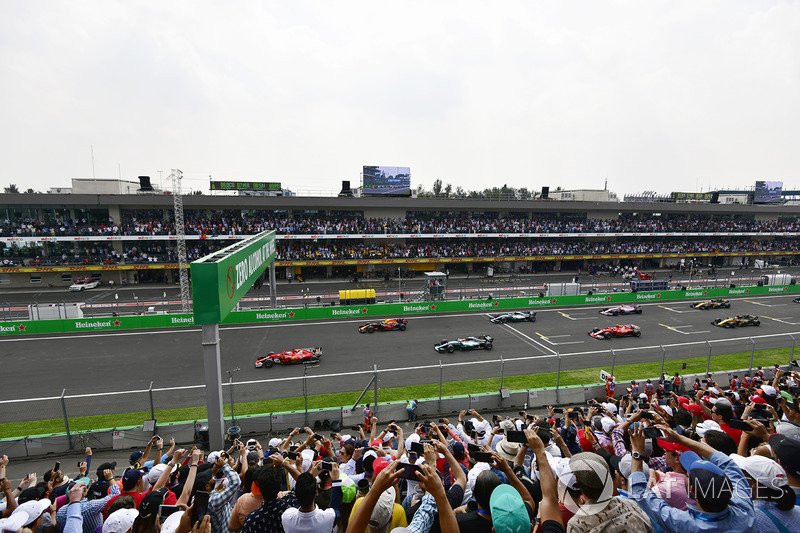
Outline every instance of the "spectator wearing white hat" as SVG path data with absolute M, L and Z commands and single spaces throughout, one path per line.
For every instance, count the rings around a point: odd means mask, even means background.
M 769 458 L 756 455 L 747 457 L 734 454 L 730 457 L 743 471 L 750 486 L 751 495 L 756 511 L 756 530 L 760 533 L 782 533 L 786 531 L 800 531 L 800 507 L 795 505 L 795 494 L 789 486 L 788 478 L 784 469 L 775 461 Z
M 113 482 L 114 477 L 112 470 L 108 469 L 104 471 L 104 477 L 109 483 L 108 495 L 103 498 L 89 501 L 85 498 L 85 494 L 88 490 L 84 483 L 78 483 L 74 487 L 82 487 L 82 498 L 79 502 L 82 518 L 83 533 L 94 533 L 96 529 L 102 525 L 103 519 L 102 514 L 106 504 L 116 496 L 120 494 L 120 490 L 119 485 Z M 67 505 L 58 510 L 56 517 L 56 522 L 57 526 L 60 530 L 64 529 L 67 522 L 67 511 L 74 505 Z

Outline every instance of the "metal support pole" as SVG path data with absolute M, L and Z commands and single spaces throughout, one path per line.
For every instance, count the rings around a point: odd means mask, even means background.
M 557 350 L 556 354 L 558 359 L 558 366 L 556 382 L 556 403 L 560 403 L 560 393 L 559 391 L 560 383 L 561 361 L 562 363 L 561 357 L 559 352 Z
M 277 309 L 276 280 L 275 265 L 274 261 L 269 265 L 269 276 L 270 298 L 270 304 L 272 309 Z
M 710 363 L 712 352 L 712 347 L 709 341 L 706 341 L 707 345 L 708 343 L 709 351 L 707 361 L 706 375 L 710 373 Z
M 662 360 L 661 365 L 660 376 L 664 376 L 664 370 L 666 354 L 666 351 L 662 344 L 660 346 L 662 350 Z
M 154 410 L 153 391 L 153 383 L 152 381 L 150 382 L 149 391 L 150 408 L 151 416 L 151 420 L 155 420 Z
M 443 367 L 442 362 L 443 361 L 439 360 L 440 371 L 439 390 L 439 400 L 441 403 L 442 399 L 442 395 L 443 379 Z
M 615 362 L 616 355 L 614 350 L 612 348 L 611 351 L 612 358 L 611 365 L 611 376 L 614 376 Z
M 749 369 L 749 373 L 752 374 L 753 363 L 754 361 L 755 341 L 751 338 L 749 338 L 752 344 L 751 351 Z
M 790 337 L 792 339 L 792 343 L 790 352 L 790 356 L 789 361 L 790 369 L 791 371 L 791 364 L 794 359 L 795 343 L 795 338 L 791 334 Z
M 219 324 L 203 324 L 202 329 L 202 339 L 207 409 L 210 449 L 215 450 L 223 449 L 224 443 L 224 428 L 223 407 L 221 383 L 220 351 L 219 342 Z
M 500 375 L 500 389 L 504 388 L 503 387 L 504 375 L 504 360 L 501 354 L 500 359 L 501 364 Z
M 378 369 L 377 364 L 374 364 L 374 404 L 375 408 L 374 412 L 377 417 L 378 411 Z
M 62 390 L 61 400 L 63 416 L 64 421 L 65 429 L 67 436 L 69 449 L 72 450 L 73 447 L 71 434 L 70 432 L 67 411 L 66 407 L 65 398 L 66 389 Z
M 305 405 L 305 426 L 307 427 L 309 426 L 308 411 L 308 402 L 307 379 L 307 375 L 308 367 L 304 365 L 303 370 L 304 370 L 302 383 L 303 387 L 303 393 Z

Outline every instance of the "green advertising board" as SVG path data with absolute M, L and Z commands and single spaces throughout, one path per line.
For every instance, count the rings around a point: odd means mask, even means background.
M 274 259 L 276 254 L 275 231 L 261 233 L 234 244 L 191 263 L 194 323 L 199 325 L 206 324 L 219 324 L 245 295 Z

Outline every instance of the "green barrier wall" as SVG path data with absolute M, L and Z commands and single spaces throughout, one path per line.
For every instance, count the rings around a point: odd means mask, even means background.
M 307 320 L 324 320 L 361 317 L 366 318 L 381 316 L 449 313 L 474 311 L 499 312 L 514 309 L 532 309 L 559 306 L 604 305 L 694 299 L 698 300 L 734 296 L 800 293 L 800 285 L 773 286 L 642 292 L 636 293 L 631 292 L 587 295 L 547 297 L 524 297 L 488 300 L 459 300 L 435 302 L 395 303 L 354 306 L 341 306 L 233 312 L 226 317 L 222 324 L 238 324 L 268 322 L 283 322 Z M 7 322 L 0 323 L 0 336 L 35 334 L 67 333 L 193 326 L 194 322 L 191 314 L 118 317 Z

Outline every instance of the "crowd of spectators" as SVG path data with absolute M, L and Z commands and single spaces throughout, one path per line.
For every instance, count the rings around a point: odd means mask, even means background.
M 374 242 L 358 240 L 277 241 L 277 261 L 299 260 L 388 259 L 492 258 L 514 256 L 540 257 L 548 256 L 644 254 L 746 253 L 761 252 L 795 252 L 799 247 L 797 239 L 750 240 L 741 238 L 689 239 L 684 237 L 666 238 L 651 237 L 646 239 L 632 238 L 603 242 L 576 240 L 572 241 L 535 239 L 407 239 L 403 242 Z M 178 259 L 175 242 L 144 242 L 123 243 L 123 252 L 118 252 L 111 244 L 91 242 L 47 243 L 40 247 L 13 246 L 4 248 L 1 253 L 7 265 L 22 264 L 34 266 L 67 265 L 86 265 L 156 263 L 176 263 Z M 187 259 L 192 261 L 230 244 L 226 241 L 187 241 Z
M 417 422 L 405 432 L 397 422 L 381 423 L 365 408 L 365 424 L 323 435 L 305 427 L 266 442 L 236 440 L 229 449 L 205 454 L 196 448 L 163 450 L 164 442 L 155 435 L 144 450 L 131 454 L 124 469 L 110 461 L 93 468 L 90 448 L 72 480 L 63 473 L 59 462 L 38 481 L 35 475 L 11 482 L 6 475 L 7 456 L 0 457 L 1 530 L 40 533 L 227 533 L 360 533 L 411 532 L 415 533 L 652 532 L 800 532 L 800 374 L 775 368 L 722 383 L 697 379 L 684 394 L 674 378 L 646 384 L 640 394 L 637 381 L 623 390 L 610 379 L 606 397 L 572 408 L 549 409 L 541 417 L 526 413 L 486 418 L 474 410 L 460 412 L 456 418 Z
M 365 218 L 361 216 L 303 216 L 289 217 L 282 213 L 230 211 L 213 214 L 188 210 L 185 214 L 185 234 L 190 235 L 249 235 L 268 230 L 274 230 L 281 235 L 352 234 L 470 234 L 493 233 L 606 233 L 767 232 L 800 232 L 799 219 L 771 221 L 767 220 L 735 219 L 723 216 L 699 217 L 688 216 L 662 217 L 649 216 L 623 217 L 613 220 L 570 218 L 559 215 L 525 217 L 521 216 L 480 216 L 416 215 L 402 219 L 382 218 Z M 0 220 L 0 237 L 31 236 L 46 237 L 69 236 L 114 236 L 175 235 L 174 219 L 169 212 L 124 211 L 122 221 L 76 219 L 38 220 L 30 218 Z

